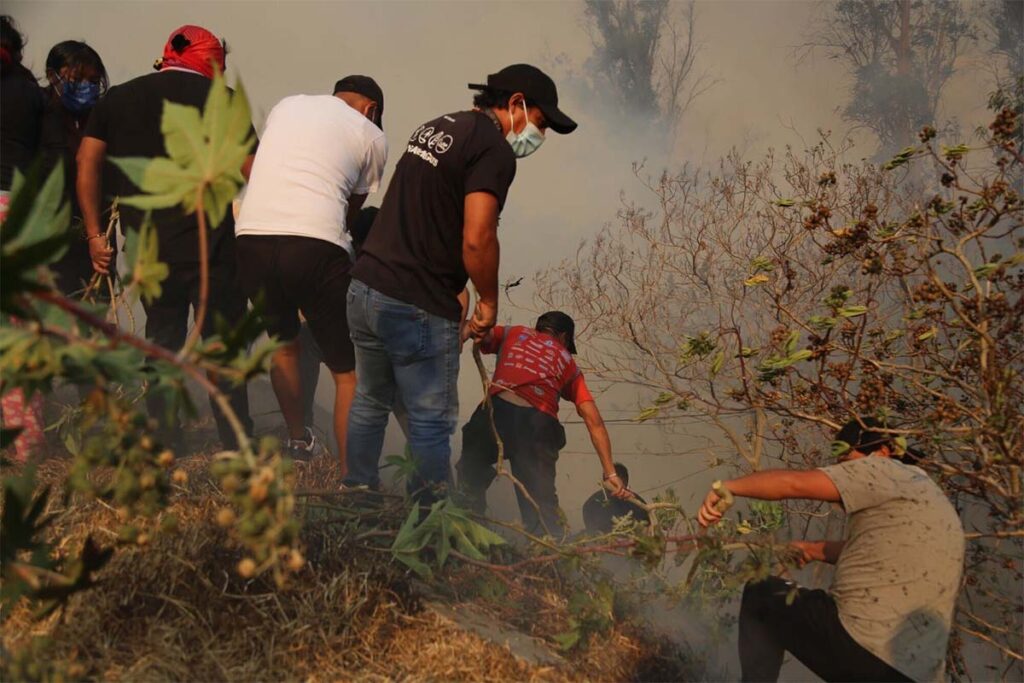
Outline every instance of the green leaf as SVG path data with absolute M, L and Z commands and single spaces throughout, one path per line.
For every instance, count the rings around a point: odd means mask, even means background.
M 829 329 L 835 326 L 838 321 L 836 317 L 820 316 L 811 316 L 808 321 L 811 326 L 817 329 Z
M 791 207 L 795 205 L 796 201 L 792 199 L 786 198 L 774 200 L 774 204 L 780 207 Z
M 941 146 L 941 151 L 943 156 L 950 160 L 959 159 L 971 150 L 967 145 L 960 144 L 951 147 Z
M 723 366 L 725 358 L 724 349 L 720 349 L 714 357 L 710 369 L 711 375 L 712 377 L 716 376 Z
M 837 312 L 841 316 L 847 318 L 852 318 L 861 316 L 866 314 L 868 310 L 867 306 L 858 305 L 853 306 L 848 306 L 840 308 Z
M 800 332 L 797 330 L 793 330 L 788 336 L 784 344 L 784 353 L 787 355 L 791 355 L 796 349 L 800 336 Z
M 917 338 L 918 341 L 924 341 L 933 337 L 937 334 L 937 328 L 933 326 L 928 330 L 918 335 Z
M 169 267 L 158 260 L 158 235 L 147 214 L 139 230 L 127 231 L 125 252 L 129 270 L 125 277 L 127 282 L 138 286 L 140 294 L 149 302 L 157 298 L 162 294 L 162 282 L 169 276 Z
M 813 352 L 809 349 L 803 349 L 789 355 L 786 360 L 791 364 L 809 359 L 813 356 Z
M 837 458 L 845 454 L 851 450 L 851 444 L 840 440 L 835 440 L 831 442 L 830 447 L 832 457 Z
M 986 263 L 974 269 L 974 275 L 979 278 L 986 279 L 999 272 L 1003 264 L 997 263 Z
M 564 651 L 570 650 L 580 643 L 582 634 L 578 627 L 553 636 L 553 639 L 560 649 Z
M 661 410 L 657 407 L 649 407 L 642 410 L 634 419 L 634 421 L 639 422 L 644 422 L 647 420 L 657 416 Z
M 5 220 L 3 234 L 3 251 L 5 258 L 19 250 L 48 240 L 57 236 L 66 236 L 70 226 L 70 206 L 65 201 L 64 172 L 62 163 L 58 163 L 49 174 L 41 187 L 35 187 L 27 180 L 19 189 L 19 193 L 27 191 L 28 209 L 23 222 L 8 224 L 11 219 Z M 46 263 L 51 263 L 59 259 L 66 250 L 66 246 L 63 250 L 56 251 Z M 18 201 L 18 197 L 12 197 L 11 205 Z
M 759 348 L 755 348 L 743 346 L 741 349 L 739 356 L 743 358 L 749 358 L 755 356 L 760 350 Z
M 152 159 L 136 157 L 114 158 L 110 161 L 121 170 L 146 195 L 135 195 L 121 198 L 120 203 L 142 209 L 168 208 L 180 203 L 187 214 L 195 211 L 197 189 L 202 178 L 197 168 L 182 168 L 167 158 L 158 158 Z
M 654 400 L 655 405 L 662 405 L 671 402 L 675 398 L 675 394 L 671 392 L 661 392 Z
M 169 101 L 165 101 L 162 114 L 161 127 L 168 156 L 180 167 L 186 167 L 201 162 L 206 149 L 200 112 L 196 107 L 183 105 Z
M 774 270 L 774 265 L 770 258 L 759 256 L 752 260 L 750 267 L 751 273 L 757 273 L 762 271 L 769 272 Z
M 761 274 L 754 275 L 744 280 L 743 284 L 748 287 L 757 286 L 769 282 L 770 280 L 769 276 L 763 273 L 759 273 Z

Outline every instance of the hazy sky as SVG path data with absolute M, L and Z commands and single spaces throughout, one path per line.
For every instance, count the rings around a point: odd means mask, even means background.
M 546 69 L 562 87 L 562 108 L 581 123 L 571 136 L 551 135 L 539 153 L 522 161 L 501 222 L 502 280 L 532 273 L 573 253 L 578 243 L 614 219 L 622 191 L 632 198 L 644 195 L 631 173 L 632 161 L 649 158 L 648 168 L 656 172 L 666 163 L 710 163 L 734 146 L 753 154 L 779 146 L 813 140 L 817 128 L 848 130 L 836 113 L 846 99 L 848 82 L 838 63 L 823 56 L 796 65 L 794 55 L 819 4 L 811 2 L 698 2 L 698 39 L 705 45 L 700 66 L 711 70 L 721 83 L 697 102 L 684 122 L 679 144 L 670 156 L 664 149 L 645 149 L 643 129 L 608 117 L 602 108 L 573 99 L 564 77 L 568 70 L 580 71 L 592 48 L 583 23 L 581 2 L 113 2 L 3 2 L 3 12 L 13 15 L 28 38 L 25 63 L 41 76 L 47 50 L 61 39 L 84 39 L 99 51 L 115 84 L 149 72 L 171 30 L 185 23 L 201 24 L 227 39 L 229 81 L 240 75 L 249 94 L 258 129 L 276 100 L 293 93 L 327 93 L 339 77 L 355 72 L 375 76 L 386 94 L 385 128 L 390 144 L 389 174 L 408 134 L 421 122 L 469 106 L 471 95 L 465 86 L 510 63 L 528 61 Z M 698 469 L 703 458 L 632 456 L 641 448 L 682 453 L 705 445 L 693 435 L 660 436 L 649 426 L 612 426 L 613 443 L 633 472 L 634 488 L 652 488 Z M 597 461 L 584 430 L 571 426 L 568 445 L 559 464 L 559 485 L 570 522 L 579 521 L 579 506 L 598 477 Z M 979 58 L 968 56 L 958 65 L 963 72 L 948 85 L 943 113 L 962 118 L 968 131 L 979 123 L 986 86 L 977 69 Z M 463 358 L 461 414 L 466 419 L 482 394 L 469 352 Z M 636 414 L 631 392 L 598 402 L 610 418 Z M 500 319 L 529 323 L 531 315 L 504 306 Z M 691 478 L 693 492 L 705 490 L 709 475 Z M 869 157 L 874 151 L 867 138 L 859 156 Z M 528 286 L 515 295 L 522 303 L 529 300 Z M 388 450 L 396 453 L 401 443 L 391 437 Z

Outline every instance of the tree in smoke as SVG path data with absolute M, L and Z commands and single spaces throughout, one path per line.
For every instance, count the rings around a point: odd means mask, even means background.
M 815 467 L 832 462 L 835 430 L 853 415 L 882 418 L 901 449 L 913 445 L 923 456 L 919 464 L 941 484 L 961 511 L 970 541 L 964 594 L 951 647 L 951 672 L 964 673 L 961 643 L 981 643 L 1014 675 L 1021 675 L 1021 562 L 1024 539 L 1024 413 L 1024 202 L 1012 178 L 1024 161 L 1017 143 L 1018 111 L 1005 106 L 996 113 L 984 147 L 936 146 L 933 127 L 922 128 L 919 144 L 903 150 L 883 166 L 842 164 L 847 149 L 824 140 L 802 155 L 792 151 L 755 162 L 732 156 L 716 172 L 668 172 L 649 186 L 657 210 L 626 207 L 616 227 L 605 229 L 570 260 L 537 276 L 541 306 L 570 311 L 576 319 L 582 366 L 601 379 L 637 387 L 646 400 L 635 420 L 698 421 L 717 428 L 722 435 L 711 462 L 753 471 L 779 463 Z M 837 524 L 829 510 L 786 504 L 792 532 L 802 537 L 810 524 Z M 922 192 L 904 171 L 915 163 L 934 175 L 938 192 Z
M 983 12 L 985 28 L 992 43 L 992 52 L 1004 56 L 1012 76 L 1019 76 L 1024 68 L 1024 3 L 1019 0 L 991 0 Z
M 968 41 L 974 38 L 973 28 L 959 0 L 841 0 L 833 4 L 828 4 L 811 29 L 811 40 L 804 47 L 805 54 L 822 49 L 829 57 L 840 61 L 853 79 L 853 87 L 842 113 L 846 119 L 874 131 L 879 141 L 879 158 L 884 158 L 912 143 L 915 131 L 936 121 L 943 87 L 954 72 L 955 63 Z
M 585 0 L 584 12 L 594 45 L 594 53 L 587 65 L 595 87 L 613 93 L 617 109 L 623 118 L 640 117 L 645 125 L 653 124 L 673 138 L 683 116 L 695 99 L 713 87 L 718 81 L 707 71 L 701 71 L 696 67 L 701 45 L 696 38 L 697 20 L 694 1 L 687 2 L 681 9 L 665 0 L 642 2 L 635 0 Z

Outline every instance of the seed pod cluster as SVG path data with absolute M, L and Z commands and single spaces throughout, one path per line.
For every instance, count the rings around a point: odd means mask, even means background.
M 258 452 L 255 457 L 235 452 L 225 452 L 218 455 L 211 467 L 231 505 L 218 510 L 216 521 L 221 527 L 230 528 L 249 553 L 238 565 L 238 573 L 245 578 L 251 578 L 267 570 L 272 570 L 276 581 L 282 582 L 287 574 L 300 571 L 306 562 L 299 548 L 299 523 L 293 518 L 294 500 L 292 493 L 294 485 L 294 474 L 291 460 L 280 457 L 277 441 L 269 438 L 261 441 Z
M 174 454 L 163 447 L 152 433 L 152 422 L 131 404 L 113 393 L 92 392 L 82 407 L 82 414 L 78 428 L 87 435 L 69 476 L 69 483 L 72 489 L 112 503 L 126 519 L 135 515 L 153 516 L 165 507 L 171 490 L 168 472 L 174 461 Z M 113 470 L 113 476 L 96 476 L 96 471 Z

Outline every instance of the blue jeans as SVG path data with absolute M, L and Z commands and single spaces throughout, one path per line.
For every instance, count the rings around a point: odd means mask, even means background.
M 401 399 L 407 412 L 409 446 L 418 466 L 417 476 L 408 484 L 411 491 L 426 485 L 443 484 L 450 480 L 451 435 L 456 427 L 458 415 L 457 381 L 460 357 L 459 324 L 378 292 L 357 280 L 352 280 L 347 295 L 347 313 L 350 332 L 355 349 L 357 389 L 349 417 L 347 440 L 348 473 L 345 484 L 379 487 L 379 461 L 389 414 L 397 398 Z

